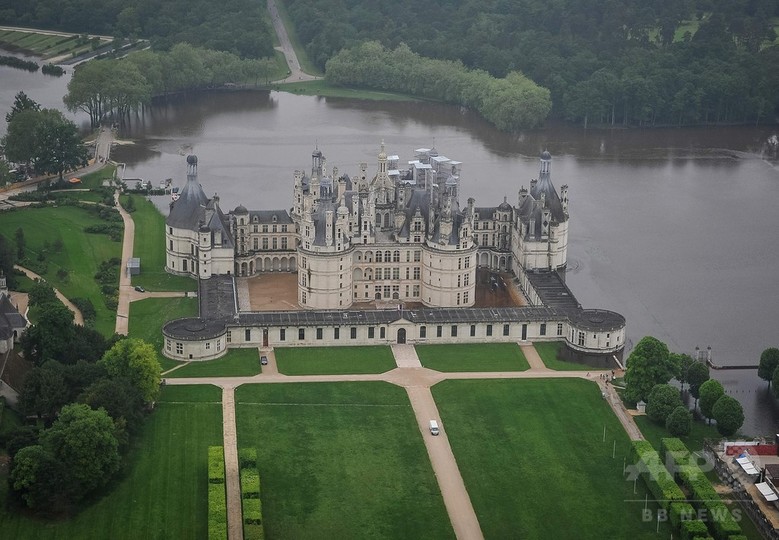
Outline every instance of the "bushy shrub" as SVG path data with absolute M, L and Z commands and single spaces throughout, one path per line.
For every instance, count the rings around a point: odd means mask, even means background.
M 686 502 L 675 502 L 670 505 L 669 516 L 671 523 L 675 529 L 680 530 L 682 522 L 695 519 L 696 515 L 695 510 L 692 505 Z
M 259 499 L 260 495 L 260 482 L 259 475 L 256 468 L 242 468 L 240 472 L 241 490 L 243 498 L 254 498 Z
M 678 438 L 663 438 L 661 441 L 661 455 L 664 463 L 668 466 L 672 464 L 677 466 L 689 463 L 690 452 L 686 445 Z
M 666 428 L 673 436 L 685 436 L 690 433 L 692 426 L 692 413 L 684 406 L 682 405 L 675 408 L 667 417 L 665 423 Z
M 243 515 L 244 523 L 258 525 L 262 524 L 262 518 L 261 503 L 260 499 L 243 499 Z
M 257 467 L 257 452 L 256 448 L 240 448 L 238 452 L 239 460 L 239 466 L 241 470 L 248 467 Z

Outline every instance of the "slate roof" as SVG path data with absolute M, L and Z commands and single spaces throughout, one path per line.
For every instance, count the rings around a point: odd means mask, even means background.
M 193 230 L 197 230 L 203 214 L 203 210 L 209 201 L 201 186 L 197 181 L 197 176 L 188 174 L 186 183 L 180 192 L 178 200 L 172 202 L 170 212 L 166 220 L 166 224 L 172 227 Z
M 293 221 L 287 210 L 254 210 L 248 212 L 249 216 L 249 223 L 271 224 L 275 223 L 282 224 L 292 224 Z M 238 208 L 233 213 L 238 215 Z M 276 221 L 273 220 L 274 216 L 276 217 Z
M 9 297 L 5 294 L 0 293 L 0 339 L 5 340 L 11 338 L 15 330 L 20 330 L 26 328 L 27 322 L 24 316 L 20 314 L 16 308 L 11 302 Z

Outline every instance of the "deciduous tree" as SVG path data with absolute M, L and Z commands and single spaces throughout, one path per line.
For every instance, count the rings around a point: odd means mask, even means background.
M 717 424 L 717 429 L 720 434 L 724 436 L 732 436 L 743 425 L 744 419 L 743 409 L 739 401 L 732 397 L 723 394 L 712 407 L 712 414 Z
M 5 118 L 8 123 L 12 121 L 16 114 L 26 110 L 39 111 L 41 108 L 40 104 L 27 96 L 24 91 L 19 91 L 15 96 L 14 102 L 12 106 L 11 111 L 7 113 Z
M 768 348 L 762 352 L 758 369 L 758 376 L 762 379 L 768 381 L 769 387 L 772 380 L 776 369 L 779 364 L 779 348 Z
M 57 174 L 62 181 L 64 172 L 88 165 L 88 152 L 80 137 L 76 126 L 72 121 L 68 120 L 58 111 L 53 111 L 57 114 L 46 114 L 36 126 L 34 132 L 34 148 L 32 162 L 36 172 L 44 174 Z
M 696 406 L 699 396 L 700 386 L 710 378 L 709 369 L 705 363 L 701 362 L 694 362 L 688 369 L 687 378 L 689 385 L 690 394 L 696 399 Z
M 713 417 L 713 408 L 715 404 L 724 394 L 724 389 L 720 382 L 715 379 L 710 379 L 701 385 L 699 393 L 699 407 L 703 415 L 710 421 Z
M 667 384 L 658 384 L 653 387 L 648 397 L 646 409 L 647 416 L 657 424 L 665 425 L 667 418 L 672 411 L 678 407 L 683 405 L 681 399 L 679 389 Z
M 676 437 L 689 435 L 692 424 L 692 412 L 682 405 L 680 405 L 671 412 L 666 419 L 665 425 L 667 430 Z
M 626 387 L 625 396 L 630 401 L 647 400 L 654 385 L 667 383 L 678 373 L 678 369 L 671 358 L 667 346 L 656 338 L 649 336 L 642 338 L 631 353 L 627 360 L 627 370 L 625 376 Z
M 161 369 L 154 349 L 151 345 L 140 339 L 122 339 L 106 352 L 100 362 L 106 369 L 110 376 L 127 378 L 140 392 L 144 402 L 151 403 L 156 400 L 159 390 Z

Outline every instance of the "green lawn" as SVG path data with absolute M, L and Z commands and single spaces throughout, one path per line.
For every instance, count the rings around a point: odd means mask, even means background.
M 29 208 L 0 214 L 0 231 L 13 246 L 16 228 L 23 228 L 27 249 L 27 257 L 34 259 L 43 248 L 44 240 L 52 244 L 57 237 L 63 241 L 62 253 L 56 253 L 51 249 L 47 258 L 49 270 L 42 276 L 68 298 L 89 298 L 95 307 L 97 313 L 94 327 L 106 336 L 112 335 L 115 328 L 115 312 L 106 307 L 100 286 L 94 278 L 100 263 L 114 257 L 121 258 L 121 243 L 111 241 L 107 235 L 83 233 L 83 228 L 89 225 L 106 223 L 84 209 L 71 206 L 61 207 Z M 65 279 L 58 277 L 56 272 L 61 269 L 67 270 L 69 274 Z
M 181 363 L 164 357 L 161 352 L 164 343 L 161 328 L 167 321 L 187 317 L 195 317 L 198 313 L 198 302 L 196 298 L 179 298 L 150 298 L 130 303 L 128 330 L 129 337 L 142 339 L 152 344 L 157 353 L 158 359 L 164 371 Z
M 114 177 L 116 166 L 111 163 L 107 164 L 100 170 L 81 176 L 81 183 L 78 187 L 93 189 L 98 188 L 103 186 L 103 180 L 112 180 Z
M 126 208 L 128 199 L 132 198 L 136 210 L 131 213 L 135 227 L 133 256 L 141 258 L 141 274 L 132 278 L 132 284 L 141 286 L 151 291 L 197 291 L 197 282 L 191 278 L 168 274 L 165 270 L 166 259 L 165 244 L 165 218 L 149 200 L 139 195 L 123 195 L 120 199 L 121 204 Z
M 559 371 L 587 371 L 597 369 L 590 366 L 566 361 L 558 358 L 558 352 L 560 348 L 566 346 L 561 342 L 539 342 L 533 344 L 536 350 L 547 368 Z
M 491 344 L 454 344 L 432 345 L 416 345 L 416 352 L 423 366 L 432 369 L 443 372 L 473 372 L 496 371 L 524 371 L 529 369 L 529 365 L 519 346 L 514 343 L 493 343 Z
M 722 437 L 717 431 L 715 426 L 706 425 L 703 421 L 693 421 L 691 432 L 688 436 L 679 437 L 691 451 L 700 451 L 703 447 L 703 442 L 705 438 L 716 439 L 721 439 Z M 660 450 L 660 440 L 663 438 L 672 437 L 665 427 L 654 423 L 645 415 L 635 416 L 634 420 L 644 436 L 659 452 Z
M 641 519 L 645 493 L 639 484 L 635 495 L 633 483 L 625 480 L 623 474 L 623 460 L 629 451 L 629 439 L 594 383 L 576 379 L 535 380 L 465 381 L 445 381 L 434 386 L 432 390 L 448 437 L 486 539 L 511 538 L 599 539 L 609 538 L 628 538 L 632 540 L 670 538 L 670 529 L 666 523 L 660 523 L 660 536 L 655 535 L 656 522 L 644 523 Z M 616 454 L 611 456 L 616 440 Z M 603 443 L 604 426 L 607 439 Z
M 70 519 L 44 521 L 32 519 L 18 512 L 11 512 L 6 508 L 7 484 L 4 472 L 0 477 L 0 529 L 3 537 L 16 540 L 49 538 L 68 539 L 108 538 L 113 540 L 160 539 L 201 539 L 207 537 L 207 446 L 222 444 L 221 390 L 211 386 L 166 387 L 154 412 L 148 419 L 127 460 L 127 471 L 110 488 L 109 493 Z
M 275 355 L 279 372 L 286 375 L 352 374 L 382 373 L 395 368 L 396 364 L 390 348 L 386 346 L 354 346 L 352 347 L 311 347 L 289 348 L 275 348 Z
M 257 447 L 265 530 L 268 538 L 319 539 L 323 538 L 356 539 L 455 538 L 412 410 L 404 389 L 382 382 L 243 385 L 236 390 L 236 411 L 239 447 Z
M 341 97 L 354 99 L 388 101 L 421 101 L 419 97 L 403 94 L 369 89 L 351 88 L 336 86 L 330 84 L 323 80 L 279 84 L 275 85 L 271 89 L 303 95 L 313 95 L 327 97 Z
M 229 350 L 225 356 L 219 359 L 208 361 L 192 362 L 166 375 L 165 378 L 202 377 L 252 376 L 261 372 L 258 352 L 256 348 L 239 348 Z

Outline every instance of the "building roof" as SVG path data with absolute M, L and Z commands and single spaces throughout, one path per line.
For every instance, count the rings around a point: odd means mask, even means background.
M 202 211 L 208 203 L 208 198 L 197 180 L 197 174 L 187 174 L 187 181 L 182 189 L 179 193 L 179 198 L 171 203 L 170 212 L 166 220 L 166 224 L 172 227 L 191 230 L 197 230 L 202 216 Z
M 284 224 L 292 224 L 293 221 L 287 210 L 254 210 L 248 212 L 249 216 L 249 223 L 271 224 L 275 223 Z M 237 210 L 232 213 L 238 213 Z
M 4 293 L 0 293 L 0 339 L 5 340 L 13 337 L 14 331 L 18 331 L 23 329 L 27 326 L 27 321 L 24 316 L 19 313 L 16 307 L 12 304 L 8 295 Z

